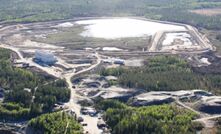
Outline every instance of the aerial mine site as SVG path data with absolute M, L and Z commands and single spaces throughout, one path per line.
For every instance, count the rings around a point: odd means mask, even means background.
M 93 100 L 100 97 L 104 99 L 111 99 L 116 98 L 125 100 L 132 99 L 131 104 L 135 106 L 144 106 L 167 103 L 175 103 L 180 106 L 195 112 L 201 117 L 195 120 L 207 124 L 207 120 L 220 117 L 221 110 L 220 107 L 221 98 L 212 94 L 202 90 L 184 91 L 168 92 L 164 91 L 146 92 L 142 90 L 138 91 L 132 88 L 125 88 L 117 86 L 111 86 L 109 81 L 116 81 L 118 78 L 114 76 L 101 76 L 95 73 L 97 68 L 115 68 L 120 66 L 135 67 L 143 66 L 145 59 L 150 56 L 165 55 L 185 55 L 185 59 L 191 61 L 197 66 L 207 66 L 211 64 L 207 56 L 216 49 L 209 41 L 206 36 L 199 33 L 195 27 L 185 24 L 159 21 L 140 18 L 119 18 L 81 18 L 77 19 L 26 24 L 6 25 L 1 27 L 0 32 L 1 43 L 0 47 L 9 49 L 18 55 L 12 58 L 14 66 L 22 68 L 27 68 L 45 75 L 49 75 L 53 77 L 65 79 L 71 91 L 71 100 L 63 105 L 69 109 L 74 110 L 77 116 L 83 117 L 87 124 L 84 128 L 84 132 L 97 133 L 103 132 L 97 126 L 98 116 L 88 115 L 81 112 L 82 108 L 81 103 L 85 101 L 94 104 Z M 88 112 L 94 113 L 96 109 L 90 107 L 92 110 Z M 216 109 L 214 112 L 208 109 Z M 199 58 L 202 53 L 204 57 Z
M 1 47 L 10 49 L 18 53 L 19 58 L 14 61 L 15 64 L 30 64 L 30 67 L 36 67 L 56 77 L 63 77 L 71 72 L 81 71 L 85 68 L 89 67 L 98 62 L 109 63 L 122 62 L 123 65 L 128 62 L 136 56 L 138 60 L 138 66 L 140 60 L 144 60 L 142 56 L 153 55 L 173 54 L 204 53 L 215 50 L 206 37 L 202 35 L 193 27 L 189 25 L 166 22 L 159 22 L 152 20 L 146 20 L 142 18 L 81 18 L 78 20 L 47 22 L 28 24 L 23 24 L 1 27 Z M 47 54 L 56 57 L 56 62 L 51 66 L 43 65 L 35 61 L 36 55 L 40 54 L 39 58 Z
M 5 9 L 0 11 L 0 133 L 7 134 L 156 134 L 215 134 L 221 132 L 221 55 L 220 8 L 221 2 L 209 2 L 193 0 L 166 2 L 149 0 L 145 1 L 139 0 L 135 2 L 130 0 L 104 1 L 97 0 L 77 1 L 41 1 L 37 3 L 33 0 L 29 4 L 22 0 L 8 5 L 6 1 L 7 10 L 0 5 L 0 9 Z

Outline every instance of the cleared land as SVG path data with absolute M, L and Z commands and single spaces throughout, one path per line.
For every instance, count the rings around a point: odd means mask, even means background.
M 214 8 L 212 9 L 203 9 L 191 10 L 190 12 L 202 15 L 208 16 L 212 16 L 221 15 L 221 8 Z

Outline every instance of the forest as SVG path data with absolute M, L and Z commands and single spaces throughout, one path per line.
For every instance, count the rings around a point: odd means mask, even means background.
M 0 14 L 0 20 L 2 23 L 17 22 L 28 22 L 45 21 L 63 19 L 68 19 L 76 17 L 113 16 L 139 16 L 154 19 L 179 22 L 190 24 L 198 27 L 202 27 L 210 29 L 221 29 L 220 22 L 221 24 L 220 15 L 212 16 L 205 16 L 192 13 L 190 10 L 198 9 L 213 8 L 219 8 L 221 5 L 221 1 L 201 0 L 139 0 L 101 0 L 46 0 L 21 0 L 17 1 L 13 0 L 0 0 L 1 5 L 0 6 L 1 11 Z
M 64 112 L 54 112 L 56 113 L 45 114 L 31 120 L 29 122 L 28 126 L 32 133 L 33 134 L 43 134 L 41 133 L 48 134 L 81 134 L 83 133 L 83 129 L 81 125 L 72 117 Z
M 131 88 L 144 89 L 147 91 L 172 91 L 183 90 L 202 89 L 210 91 L 220 95 L 221 83 L 221 74 L 203 74 L 196 72 L 194 72 L 190 66 L 185 60 L 180 58 L 176 56 L 157 56 L 159 57 L 154 57 L 147 60 L 145 66 L 141 67 L 133 68 L 129 68 L 131 69 L 120 67 L 122 68 L 113 68 L 105 69 L 101 70 L 100 74 L 104 76 L 111 75 L 119 77 L 118 83 L 122 86 Z
M 104 116 L 104 118 L 107 123 L 112 130 L 112 134 L 147 134 L 151 133 L 158 134 L 195 134 L 198 128 L 199 129 L 199 125 L 191 122 L 196 116 L 194 113 L 172 105 L 149 106 L 142 107 L 136 108 L 138 107 L 133 107 L 127 106 L 127 105 L 115 100 L 104 100 L 97 104 L 97 108 L 105 111 Z
M 0 103 L 0 120 L 12 120 L 25 119 L 33 117 L 38 115 L 42 113 L 49 112 L 53 109 L 55 103 L 62 102 L 67 102 L 70 97 L 70 91 L 67 87 L 65 80 L 59 80 L 55 81 L 52 79 L 47 79 L 34 73 L 30 71 L 18 68 L 14 68 L 10 60 L 11 54 L 9 50 L 4 49 L 0 49 L 0 88 L 4 88 L 4 98 L 3 103 Z

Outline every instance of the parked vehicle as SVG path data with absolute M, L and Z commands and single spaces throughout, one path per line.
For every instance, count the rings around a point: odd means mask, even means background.
M 79 123 L 83 122 L 84 121 L 83 117 L 78 117 L 77 120 Z

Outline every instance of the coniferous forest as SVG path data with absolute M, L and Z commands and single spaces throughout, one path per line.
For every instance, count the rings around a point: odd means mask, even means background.
M 141 67 L 126 69 L 128 68 L 115 68 L 103 69 L 100 74 L 104 76 L 111 75 L 119 77 L 118 84 L 122 85 L 123 86 L 131 88 L 144 89 L 148 91 L 169 91 L 182 90 L 203 89 L 208 90 L 218 94 L 220 94 L 221 84 L 220 85 L 221 79 L 221 75 L 219 74 L 214 74 L 206 73 L 208 74 L 203 74 L 196 72 L 194 72 L 188 63 L 184 60 L 175 56 L 158 56 L 160 57 L 155 57 L 148 60 L 145 66 Z
M 10 60 L 10 56 L 11 52 L 5 49 L 0 49 L 0 87 L 4 89 L 5 96 L 3 102 L 0 106 L 0 120 L 24 120 L 38 115 L 45 112 L 50 112 L 54 106 L 55 103 L 62 102 L 67 102 L 70 97 L 70 90 L 68 89 L 64 80 L 59 80 L 55 81 L 52 79 L 47 80 L 42 76 L 40 76 L 27 70 L 13 67 Z
M 112 132 L 114 134 L 140 134 L 144 133 L 147 134 L 151 133 L 158 134 L 182 134 L 186 133 L 191 134 L 195 134 L 199 125 L 195 123 L 190 122 L 197 116 L 193 113 L 185 110 L 185 109 L 174 106 L 168 105 L 155 106 L 139 107 L 140 108 L 135 107 L 131 107 L 118 101 L 112 100 L 105 100 L 97 104 L 99 109 L 101 109 L 105 111 L 104 118 L 109 126 L 113 129 Z

